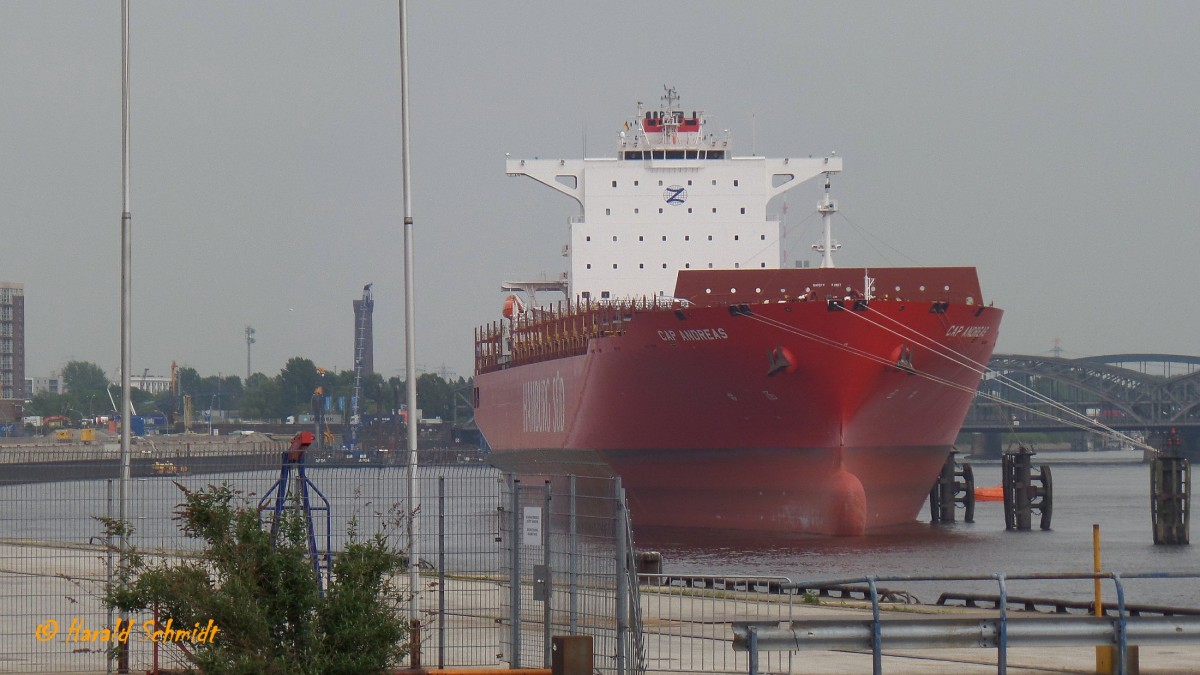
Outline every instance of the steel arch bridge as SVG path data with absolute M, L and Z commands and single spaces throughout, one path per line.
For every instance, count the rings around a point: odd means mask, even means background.
M 1043 431 L 1069 429 L 1071 425 L 1030 411 L 1039 411 L 1062 417 L 1030 390 L 1069 407 L 1077 413 L 1115 429 L 1159 431 L 1174 428 L 1200 430 L 1200 356 L 1140 353 L 1131 353 L 1068 359 L 1033 355 L 995 354 L 989 363 L 989 372 L 981 382 L 980 389 L 964 423 L 964 431 L 1026 430 Z

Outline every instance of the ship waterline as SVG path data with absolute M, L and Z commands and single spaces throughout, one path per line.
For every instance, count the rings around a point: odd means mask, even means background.
M 575 450 L 535 449 L 498 453 L 492 463 L 523 476 L 579 475 L 581 493 L 587 494 L 587 477 L 621 476 L 633 521 L 638 526 L 801 533 L 853 536 L 915 520 L 947 455 L 949 446 L 881 448 L 693 449 L 642 448 L 604 452 Z

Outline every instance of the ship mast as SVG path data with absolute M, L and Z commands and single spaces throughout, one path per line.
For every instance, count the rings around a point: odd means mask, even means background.
M 812 248 L 823 255 L 819 268 L 831 268 L 835 267 L 832 257 L 833 252 L 840 249 L 840 245 L 832 239 L 832 216 L 838 210 L 836 201 L 832 200 L 830 193 L 831 172 L 826 172 L 825 192 L 823 200 L 818 205 L 818 212 L 822 214 L 824 239 L 822 243 L 814 244 Z

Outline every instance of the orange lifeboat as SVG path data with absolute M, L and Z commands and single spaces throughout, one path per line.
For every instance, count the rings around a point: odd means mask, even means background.
M 991 487 L 976 487 L 974 493 L 976 501 L 994 501 L 998 502 L 1004 500 L 1003 485 L 998 485 Z
M 523 303 L 517 295 L 510 295 L 506 297 L 502 314 L 506 319 L 511 319 L 517 314 L 523 313 L 525 308 Z

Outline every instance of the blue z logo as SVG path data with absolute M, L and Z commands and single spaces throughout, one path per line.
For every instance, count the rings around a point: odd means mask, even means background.
M 663 196 L 666 203 L 674 205 L 681 205 L 686 201 L 687 197 L 686 189 L 677 185 L 673 185 L 666 188 Z

